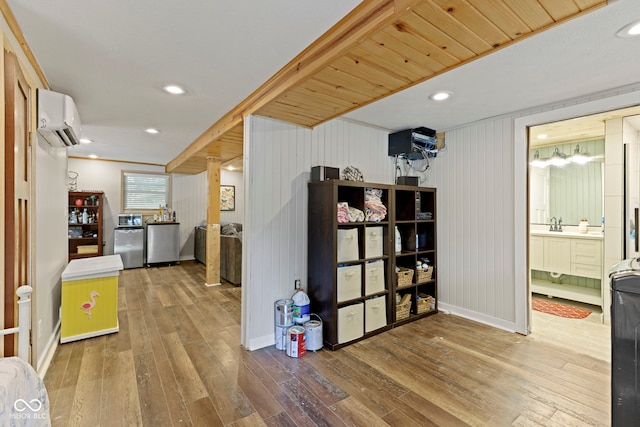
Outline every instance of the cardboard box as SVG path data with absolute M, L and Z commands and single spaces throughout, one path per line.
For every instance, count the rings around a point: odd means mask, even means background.
M 98 252 L 98 245 L 82 245 L 77 247 L 77 253 L 80 254 L 97 254 Z

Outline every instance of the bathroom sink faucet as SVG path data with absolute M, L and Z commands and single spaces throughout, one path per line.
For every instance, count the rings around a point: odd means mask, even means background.
M 556 230 L 556 231 L 561 232 L 562 232 L 562 219 L 563 218 L 559 217 L 558 224 Z
M 549 231 L 557 231 L 557 221 L 556 217 L 552 217 L 550 220 L 550 222 L 551 222 Z

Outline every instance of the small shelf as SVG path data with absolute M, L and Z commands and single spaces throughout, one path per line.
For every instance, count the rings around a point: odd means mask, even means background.
M 540 294 L 584 303 L 598 306 L 602 305 L 601 289 L 597 288 L 588 288 L 579 286 L 555 283 L 538 279 L 531 279 L 531 292 Z
M 102 221 L 103 217 L 102 210 L 104 202 L 104 193 L 100 192 L 68 192 L 68 218 L 77 218 L 81 220 L 83 212 L 86 210 L 92 221 L 84 223 L 68 221 L 68 256 L 69 260 L 83 258 L 93 257 L 102 255 L 103 247 L 103 226 Z M 82 201 L 82 203 L 76 203 L 76 201 Z M 92 246 L 88 248 L 82 246 Z

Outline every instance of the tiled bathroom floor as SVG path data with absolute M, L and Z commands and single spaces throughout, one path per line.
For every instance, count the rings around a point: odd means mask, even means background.
M 610 325 L 601 322 L 602 312 L 600 307 L 553 297 L 552 301 L 591 310 L 592 314 L 584 319 L 569 319 L 532 310 L 531 325 L 531 337 L 537 340 L 553 344 L 586 354 L 603 361 L 610 362 L 611 356 Z M 545 296 L 534 294 L 532 298 L 549 299 Z

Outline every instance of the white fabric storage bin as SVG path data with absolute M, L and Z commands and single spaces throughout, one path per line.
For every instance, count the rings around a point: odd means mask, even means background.
M 356 260 L 359 259 L 358 242 L 358 238 L 359 236 L 357 227 L 352 229 L 337 229 L 337 263 Z
M 384 264 L 383 260 L 379 260 L 371 262 L 365 264 L 365 295 L 368 295 L 384 291 L 385 289 L 385 285 Z
M 361 287 L 362 279 L 362 270 L 361 265 L 350 265 L 337 268 L 337 301 L 340 302 L 361 297 L 362 295 Z
M 365 333 L 367 333 L 383 327 L 387 325 L 386 304 L 386 295 L 365 300 Z
M 338 343 L 341 344 L 362 337 L 364 334 L 363 330 L 364 330 L 364 303 L 358 303 L 344 307 L 338 309 Z
M 374 258 L 383 256 L 383 227 L 379 226 L 374 227 L 366 227 L 365 232 L 365 258 Z

